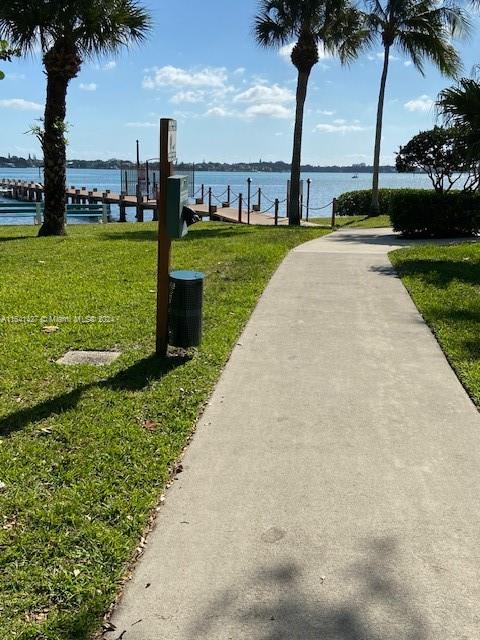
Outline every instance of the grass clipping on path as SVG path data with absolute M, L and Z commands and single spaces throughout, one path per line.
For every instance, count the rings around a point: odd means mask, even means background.
M 100 619 L 112 600 L 169 474 L 169 469 L 183 449 L 196 419 L 257 300 L 278 264 L 292 247 L 323 234 L 321 229 L 248 227 L 208 223 L 192 228 L 188 237 L 173 244 L 172 268 L 201 270 L 205 273 L 204 342 L 193 360 L 171 359 L 168 365 L 153 358 L 155 320 L 156 248 L 154 224 L 70 227 L 66 238 L 35 238 L 33 227 L 0 228 L 0 535 L 0 639 L 57 640 L 88 638 L 99 627 Z M 77 366 L 64 367 L 54 362 L 69 349 L 122 350 L 121 358 L 108 367 Z
M 480 407 L 480 243 L 462 243 L 457 245 L 441 246 L 430 245 L 395 251 L 389 255 L 419 310 L 435 334 L 440 344 L 456 373 L 478 407 Z

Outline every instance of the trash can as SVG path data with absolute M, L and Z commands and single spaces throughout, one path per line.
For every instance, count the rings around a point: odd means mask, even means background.
M 194 347 L 200 345 L 202 336 L 203 285 L 204 279 L 204 274 L 200 272 L 188 271 L 172 271 L 170 275 L 169 334 L 169 345 L 184 348 Z

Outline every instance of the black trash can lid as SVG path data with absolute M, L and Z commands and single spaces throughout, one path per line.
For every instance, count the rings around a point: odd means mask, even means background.
M 186 270 L 178 270 L 170 272 L 170 278 L 174 280 L 188 281 L 199 280 L 203 280 L 205 277 L 204 273 Z

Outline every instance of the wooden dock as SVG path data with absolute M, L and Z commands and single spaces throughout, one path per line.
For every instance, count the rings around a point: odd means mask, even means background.
M 135 208 L 136 211 L 135 216 L 138 222 L 144 222 L 144 211 L 152 211 L 152 218 L 156 219 L 156 200 L 148 200 L 144 197 L 139 197 L 122 193 L 114 193 L 109 190 L 101 191 L 95 188 L 91 190 L 84 186 L 80 188 L 73 186 L 66 189 L 67 203 L 76 204 L 95 204 L 99 203 L 111 205 L 117 205 L 119 208 L 119 218 L 120 222 L 126 222 L 126 212 L 127 208 Z M 0 178 L 0 188 L 4 189 L 10 192 L 11 199 L 34 202 L 41 202 L 43 199 L 43 193 L 44 189 L 42 184 L 37 182 L 31 182 Z
M 84 186 L 80 188 L 73 186 L 66 189 L 67 202 L 74 204 L 95 204 L 99 203 L 119 206 L 119 222 L 126 222 L 126 208 L 134 208 L 136 220 L 140 222 L 144 221 L 144 211 L 152 211 L 152 219 L 156 220 L 157 205 L 155 200 L 147 200 L 145 197 L 114 193 L 109 190 L 101 191 L 97 189 L 89 189 Z M 234 223 L 268 226 L 279 225 L 284 226 L 289 224 L 286 217 L 275 214 L 272 207 L 266 212 L 247 210 L 243 204 L 237 207 L 227 206 L 212 206 L 202 203 L 188 205 L 203 218 Z M 14 180 L 0 177 L 0 188 L 7 190 L 11 199 L 34 202 L 41 202 L 43 198 L 43 187 L 42 183 Z

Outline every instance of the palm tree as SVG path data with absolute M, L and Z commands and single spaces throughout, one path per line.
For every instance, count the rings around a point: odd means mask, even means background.
M 465 12 L 455 5 L 440 5 L 438 0 L 386 0 L 383 5 L 381 0 L 367 0 L 369 11 L 366 20 L 373 41 L 378 35 L 383 47 L 383 65 L 378 102 L 374 152 L 372 195 L 370 215 L 375 216 L 380 214 L 378 191 L 379 187 L 379 168 L 385 91 L 391 50 L 395 47 L 408 57 L 419 72 L 423 75 L 425 61 L 431 61 L 444 75 L 454 76 L 460 68 L 460 60 L 457 52 L 450 42 L 450 37 L 468 31 L 469 24 Z
M 480 82 L 472 78 L 461 78 L 456 86 L 447 88 L 440 92 L 437 102 L 437 110 L 444 118 L 446 124 L 458 127 L 464 135 L 466 139 L 468 147 L 473 155 L 480 158 Z
M 319 59 L 318 48 L 321 44 L 327 52 L 337 53 L 343 63 L 353 60 L 368 37 L 368 33 L 361 29 L 363 15 L 351 5 L 348 0 L 259 0 L 259 12 L 254 21 L 254 29 L 257 42 L 260 46 L 278 48 L 294 41 L 291 59 L 298 72 L 296 99 L 296 110 L 291 169 L 291 185 L 289 205 L 289 224 L 299 225 L 301 217 L 300 206 L 300 176 L 303 118 L 309 78 L 312 70 Z
M 42 52 L 47 84 L 43 131 L 37 131 L 41 140 L 44 157 L 44 183 L 45 206 L 44 221 L 38 235 L 65 235 L 66 149 L 66 98 L 69 82 L 77 76 L 85 59 L 106 54 L 115 54 L 121 47 L 143 40 L 150 29 L 150 20 L 147 10 L 133 0 L 9 0 L 0 4 L 0 37 L 4 37 L 23 54 L 32 53 L 39 45 Z

